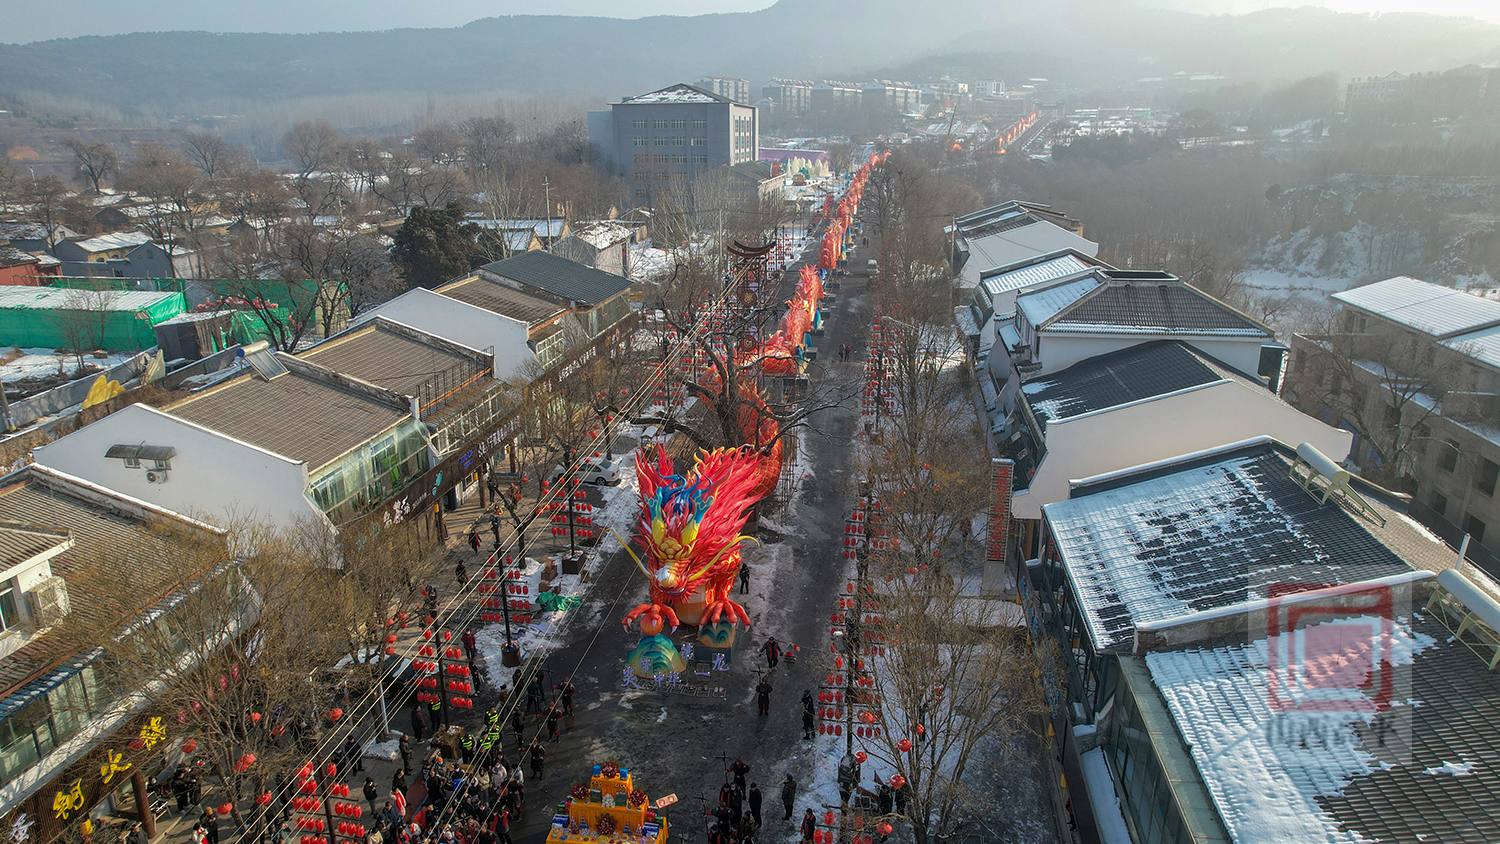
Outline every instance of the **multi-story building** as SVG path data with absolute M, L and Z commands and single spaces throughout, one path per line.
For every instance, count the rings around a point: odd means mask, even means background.
M 1474 544 L 1469 556 L 1500 572 L 1500 422 L 1500 303 L 1412 278 L 1398 277 L 1333 295 L 1343 310 L 1331 333 L 1295 337 L 1283 394 L 1295 407 L 1355 433 L 1350 464 L 1414 495 L 1412 513 L 1451 541 L 1466 533 Z
M 1003 81 L 993 80 L 979 80 L 968 83 L 972 96 L 983 98 L 987 98 L 999 95 L 1005 93 L 1005 89 Z
M 863 106 L 871 110 L 901 113 L 907 113 L 919 108 L 921 104 L 921 89 L 909 84 L 884 80 L 875 80 L 862 86 L 861 97 Z
M 1345 109 L 1351 110 L 1374 105 L 1383 105 L 1391 101 L 1409 77 L 1397 72 L 1393 72 L 1384 76 L 1371 76 L 1367 78 L 1351 80 L 1347 88 Z
M 751 102 L 750 84 L 748 80 L 733 78 L 708 76 L 697 80 L 696 86 L 702 89 L 742 104 L 747 104 Z
M 683 83 L 613 103 L 610 110 L 589 112 L 590 140 L 616 171 L 628 179 L 635 204 L 648 204 L 654 192 L 674 182 L 683 182 L 718 167 L 755 161 L 758 148 L 758 112 L 753 106 L 740 104 L 725 96 Z
M 862 87 L 855 83 L 825 80 L 817 83 L 812 87 L 810 95 L 810 110 L 815 113 L 825 114 L 859 108 L 862 100 Z
M 812 107 L 812 91 L 815 83 L 808 80 L 798 80 L 779 78 L 774 78 L 762 86 L 762 96 L 775 102 L 781 114 L 789 116 L 803 116 L 809 113 Z

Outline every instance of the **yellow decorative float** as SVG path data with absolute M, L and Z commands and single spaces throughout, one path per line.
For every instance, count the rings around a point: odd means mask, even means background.
M 635 788 L 630 773 L 612 762 L 594 766 L 589 783 L 575 783 L 571 791 L 571 799 L 560 805 L 547 838 L 547 844 L 599 844 L 606 842 L 641 844 L 665 844 L 668 833 L 666 817 L 658 815 L 645 792 Z

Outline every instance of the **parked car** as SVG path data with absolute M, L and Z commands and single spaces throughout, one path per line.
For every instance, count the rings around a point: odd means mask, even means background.
M 588 457 L 579 461 L 577 469 L 579 480 L 585 483 L 613 485 L 619 481 L 619 470 L 618 465 L 607 459 L 596 457 Z M 555 465 L 548 476 L 549 482 L 555 482 L 563 476 L 565 472 L 563 465 Z

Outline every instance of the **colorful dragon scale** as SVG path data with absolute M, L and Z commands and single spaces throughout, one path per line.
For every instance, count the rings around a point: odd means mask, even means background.
M 750 624 L 746 610 L 728 597 L 740 567 L 740 545 L 749 539 L 740 533 L 757 498 L 751 493 L 758 482 L 762 457 L 752 449 L 723 448 L 699 454 L 692 470 L 686 476 L 674 473 L 672 461 L 664 449 L 656 448 L 653 459 L 644 449 L 636 454 L 636 467 L 642 504 L 638 535 L 645 554 L 643 569 L 650 580 L 650 603 L 635 608 L 623 619 L 626 625 L 640 616 L 675 627 L 680 623 L 675 609 L 701 590 L 705 600 L 702 622 L 715 623 L 722 619 Z

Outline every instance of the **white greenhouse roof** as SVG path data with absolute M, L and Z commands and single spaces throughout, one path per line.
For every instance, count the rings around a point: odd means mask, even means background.
M 1069 251 L 1055 257 L 1040 261 L 1022 261 L 981 273 L 981 283 L 987 292 L 994 295 L 1051 281 L 1088 270 L 1099 263 L 1086 260 L 1077 253 Z
M 1021 294 L 1016 298 L 1016 309 L 1034 326 L 1039 326 L 1098 287 L 1103 282 L 1091 275 L 1086 277 L 1057 284 L 1050 287 Z

